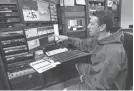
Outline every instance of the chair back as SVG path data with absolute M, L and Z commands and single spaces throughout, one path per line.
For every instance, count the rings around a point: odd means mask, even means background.
M 125 50 L 127 54 L 128 60 L 128 74 L 126 84 L 126 88 L 127 90 L 131 88 L 129 87 L 133 87 L 133 34 L 132 34 L 128 32 L 124 32 L 124 44 L 123 45 Z

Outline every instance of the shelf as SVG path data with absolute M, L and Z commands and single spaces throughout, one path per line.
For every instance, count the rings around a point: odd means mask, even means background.
M 6 9 L 0 9 L 0 11 L 10 11 L 19 10 L 17 9 L 10 9 L 4 10 Z M 17 8 L 17 7 L 16 6 L 16 8 Z
M 16 46 L 4 48 L 2 49 L 6 50 L 17 49 L 21 48 L 25 48 L 27 46 L 25 45 L 18 45 Z
M 98 11 L 96 10 L 89 10 L 92 11 Z
M 29 51 L 26 49 L 19 49 L 17 50 L 16 50 L 8 52 L 6 50 L 5 55 L 5 56 L 9 56 L 15 54 L 13 55 L 17 54 L 22 53 Z
M 37 36 L 25 39 L 28 41 L 35 39 L 40 39 L 48 36 L 54 34 L 54 32 L 52 33 L 50 33 Z
M 3 14 L 8 13 L 19 13 L 15 11 L 16 12 L 0 12 L 0 14 L 3 13 L 1 14 L 5 13 Z
M 15 9 L 12 9 L 14 10 L 0 10 L 0 13 L 7 13 L 5 12 L 10 13 L 17 12 L 19 10 Z
M 89 0 L 89 2 L 95 2 L 100 3 L 104 3 L 104 0 Z
M 10 36 L 0 36 L 0 39 L 4 41 L 5 40 L 15 39 L 24 38 L 24 35 L 22 34 L 18 35 Z
M 44 23 L 44 24 L 48 23 L 51 24 L 59 21 L 24 21 L 24 23 L 29 24 L 40 23 Z
M 23 55 L 28 54 L 28 52 L 26 52 L 22 53 L 16 54 L 5 56 L 6 58 L 13 57 L 17 57 Z
M 20 16 L 0 16 L 0 18 L 16 18 L 17 17 L 18 18 Z
M 49 4 L 50 3 L 58 4 L 58 0 L 49 0 Z
M 0 22 L 0 24 L 6 24 L 15 23 L 19 23 L 21 21 L 16 21 L 18 22 Z
M 22 66 L 28 65 L 28 63 L 33 62 L 34 59 L 28 59 L 26 60 L 17 62 L 10 64 L 8 64 L 8 71 L 12 70 L 10 69 L 12 68 L 16 68 L 16 69 L 21 67 Z M 24 61 L 25 61 L 25 62 L 24 63 Z
M 46 26 L 50 26 L 51 25 L 52 27 L 52 24 L 57 24 L 59 22 L 57 21 L 24 21 L 25 28 L 38 27 Z
M 0 11 L 0 13 L 12 13 L 12 11 L 10 10 L 5 11 L 4 9 L 4 11 Z
M 70 31 L 66 33 L 73 33 L 80 32 L 84 32 L 86 30 L 78 30 L 74 31 Z
M 0 5 L 17 5 L 17 3 L 15 1 L 14 3 L 12 2 L 9 3 L 5 2 L 7 3 L 3 2 L 4 3 L 0 2 Z
M 23 30 L 20 26 L 19 28 L 10 28 L 10 31 L 9 28 L 5 28 L 1 29 L 0 33 L 1 32 L 13 32 L 18 31 L 23 32 Z
M 26 43 L 21 43 L 23 44 L 13 44 L 3 45 L 2 44 L 3 48 L 7 48 L 11 47 L 18 46 L 26 45 Z

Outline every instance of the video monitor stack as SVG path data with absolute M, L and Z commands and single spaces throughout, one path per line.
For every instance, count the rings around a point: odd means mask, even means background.
M 57 14 L 57 10 L 56 8 L 57 4 L 55 3 L 43 0 L 3 0 L 4 2 L 9 1 L 16 1 L 14 2 L 10 2 L 6 4 L 0 2 L 0 21 L 1 23 L 0 28 L 5 28 L 0 30 L 0 47 L 1 45 L 0 52 L 1 50 L 0 56 L 1 60 L 0 62 L 0 66 L 2 71 L 0 71 L 0 76 L 2 79 L 5 89 L 22 90 L 39 89 L 43 88 L 44 84 L 44 81 L 42 77 L 44 75 L 38 73 L 29 66 L 29 63 L 35 61 L 33 52 L 37 51 L 37 50 L 46 48 L 46 46 L 55 44 L 53 43 L 48 43 L 48 39 L 49 37 L 55 35 L 53 34 L 58 34 Z M 10 26 L 16 24 L 16 23 L 22 25 L 23 26 L 19 26 L 15 25 L 12 29 Z M 10 19 L 11 17 L 12 21 L 8 19 Z M 17 19 L 18 21 L 15 20 Z
M 49 37 L 54 35 L 55 33 L 55 26 L 57 27 L 56 32 L 59 32 L 58 30 L 58 26 L 57 11 L 57 3 L 47 0 L 18 0 L 19 2 L 20 11 L 22 20 L 23 20 L 23 22 L 26 26 L 25 28 L 24 26 L 24 31 L 27 43 L 27 45 L 29 52 L 33 52 L 37 50 L 43 49 L 47 46 L 52 44 L 54 43 L 48 43 L 48 39 Z M 60 33 L 56 33 L 58 34 Z
M 41 26 L 29 28 L 25 28 L 24 30 L 26 38 L 27 44 L 27 46 L 30 52 L 33 52 L 37 50 L 42 50 L 46 48 L 47 46 L 52 45 L 53 45 L 55 41 L 51 42 L 48 42 L 48 38 L 56 34 L 58 35 L 58 28 L 58 24 L 54 24 L 54 26 L 49 25 L 51 26 Z M 56 26 L 57 28 L 57 29 L 55 28 Z

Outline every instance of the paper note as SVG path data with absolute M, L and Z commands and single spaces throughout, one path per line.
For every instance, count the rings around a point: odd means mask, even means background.
M 51 15 L 57 15 L 57 13 L 56 4 L 54 4 L 50 3 L 50 5 Z
M 38 9 L 41 14 L 46 13 L 44 14 L 49 14 L 49 4 L 45 2 L 38 1 L 37 4 L 38 2 Z
M 67 6 L 74 6 L 74 0 L 64 0 L 64 5 Z
M 68 23 L 68 29 L 70 29 L 72 27 L 77 25 L 77 20 L 75 19 L 73 20 L 69 20 Z
M 85 3 L 86 5 L 85 0 L 76 0 L 76 4 L 78 4 L 85 5 Z
M 113 3 L 113 1 L 112 0 L 108 0 L 107 5 L 109 6 L 107 7 L 112 7 Z
M 60 0 L 60 6 L 64 6 L 64 1 L 62 0 Z
M 54 33 L 55 35 L 59 35 L 59 31 L 58 24 L 54 24 L 53 27 L 54 25 Z

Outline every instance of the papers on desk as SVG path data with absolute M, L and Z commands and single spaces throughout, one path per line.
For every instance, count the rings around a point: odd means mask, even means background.
M 33 68 L 39 73 L 42 73 L 54 67 L 57 67 L 55 66 L 61 63 L 59 62 L 55 62 L 51 59 L 49 59 L 49 60 L 44 58 L 44 59 L 39 60 L 34 62 L 31 62 L 29 65 Z

